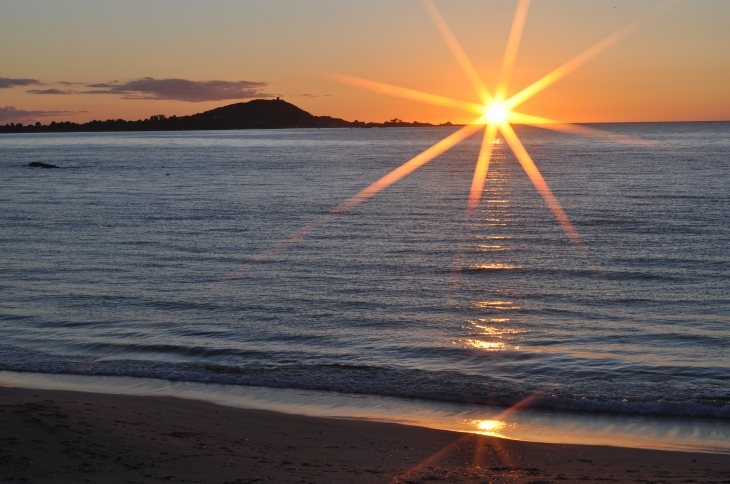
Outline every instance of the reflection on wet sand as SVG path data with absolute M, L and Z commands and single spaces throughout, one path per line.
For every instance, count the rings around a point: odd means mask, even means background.
M 505 422 L 497 420 L 476 420 L 471 423 L 478 429 L 478 432 L 484 435 L 488 435 L 498 437 L 504 437 L 500 434 L 500 430 L 506 426 Z

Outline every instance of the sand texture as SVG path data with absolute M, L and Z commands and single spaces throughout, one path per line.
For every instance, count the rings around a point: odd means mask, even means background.
M 146 483 L 169 481 L 205 483 L 243 483 L 266 482 L 328 483 L 507 482 L 523 483 L 562 482 L 730 482 L 730 455 L 641 450 L 609 447 L 526 443 L 387 423 L 304 417 L 263 411 L 229 408 L 203 402 L 165 398 L 124 396 L 0 387 L 0 483 L 63 483 L 69 482 Z

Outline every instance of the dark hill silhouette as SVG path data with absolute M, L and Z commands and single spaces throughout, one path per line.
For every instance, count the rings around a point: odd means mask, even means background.
M 243 129 L 319 128 L 345 128 L 434 126 L 428 123 L 409 123 L 396 119 L 381 123 L 367 123 L 356 121 L 352 122 L 328 116 L 315 116 L 290 103 L 278 98 L 274 100 L 257 99 L 247 102 L 236 103 L 189 116 L 172 116 L 156 115 L 144 120 L 126 121 L 121 119 L 104 121 L 96 120 L 81 124 L 69 122 L 52 122 L 45 126 L 39 122 L 28 125 L 10 123 L 0 127 L 0 133 L 35 132 L 80 132 L 132 131 L 220 130 Z M 450 127 L 452 123 L 443 123 Z
M 238 103 L 218 108 L 191 116 L 191 118 L 209 123 L 229 125 L 234 129 L 248 127 L 252 125 L 264 127 L 315 127 L 320 124 L 318 117 L 311 114 L 292 104 L 282 100 L 268 100 L 258 99 L 243 103 Z M 344 120 L 336 120 L 346 123 Z

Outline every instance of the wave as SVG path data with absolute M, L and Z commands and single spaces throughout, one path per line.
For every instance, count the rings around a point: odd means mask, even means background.
M 27 352 L 16 348 L 0 347 L 0 370 L 37 373 L 135 377 L 175 381 L 327 391 L 366 395 L 376 395 L 470 404 L 508 407 L 527 400 L 527 407 L 573 412 L 594 412 L 652 416 L 730 419 L 730 396 L 710 396 L 687 398 L 658 395 L 634 399 L 611 395 L 590 396 L 567 393 L 553 393 L 525 386 L 519 387 L 513 383 L 454 372 L 385 368 L 372 366 L 334 363 L 307 365 L 293 362 L 278 364 L 232 366 L 208 363 L 179 363 L 139 360 L 101 360 L 93 358 L 60 357 Z

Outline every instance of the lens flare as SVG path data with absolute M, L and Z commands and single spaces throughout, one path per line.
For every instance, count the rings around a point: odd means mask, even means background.
M 485 130 L 484 139 L 481 146 L 476 168 L 474 174 L 467 207 L 468 214 L 472 215 L 476 210 L 482 195 L 484 185 L 492 153 L 493 147 L 492 141 L 496 138 L 497 128 L 495 124 L 489 124 Z
M 482 80 L 471 62 L 464 52 L 456 38 L 436 7 L 431 0 L 421 0 L 428 13 L 463 71 L 472 84 L 483 103 L 486 104 L 492 101 L 492 95 L 485 86 Z
M 631 145 L 649 147 L 658 147 L 657 142 L 627 135 L 624 135 L 581 125 L 565 123 L 547 118 L 509 111 L 507 115 L 511 124 L 523 124 L 545 129 L 563 132 L 576 135 L 596 138 Z
M 651 10 L 641 17 L 588 49 L 521 91 L 506 101 L 507 105 L 511 109 L 523 103 L 535 95 L 569 74 L 610 47 L 626 37 L 641 26 L 651 20 L 663 10 L 673 5 L 677 4 L 681 0 L 670 0 Z
M 509 83 L 516 59 L 529 7 L 530 0 L 520 0 L 516 10 L 505 53 L 498 83 L 495 94 L 495 98 L 497 102 L 502 102 L 506 97 L 508 89 Z
M 352 76 L 325 72 L 324 75 L 329 78 L 338 82 L 356 87 L 373 91 L 380 94 L 381 93 L 438 106 L 463 110 L 477 114 L 482 114 L 484 110 L 483 106 L 479 104 L 457 100 L 441 96 L 383 83 L 368 80 Z

